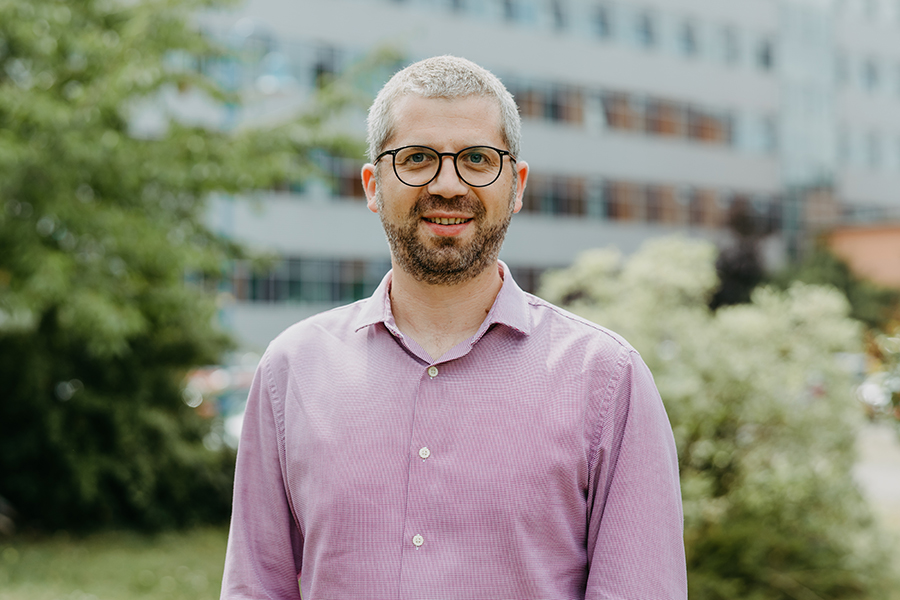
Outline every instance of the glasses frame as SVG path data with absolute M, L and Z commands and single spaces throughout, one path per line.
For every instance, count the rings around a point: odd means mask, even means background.
M 453 161 L 454 169 L 459 179 L 470 187 L 477 188 L 481 188 L 489 186 L 496 182 L 500 176 L 504 162 L 503 157 L 508 155 L 513 164 L 517 162 L 515 157 L 508 151 L 485 145 L 477 145 L 464 148 L 457 152 L 440 152 L 433 148 L 427 146 L 416 144 L 385 151 L 378 155 L 375 160 L 375 164 L 387 155 L 392 155 L 392 165 L 395 175 L 400 182 L 410 187 L 423 187 L 428 185 L 438 177 L 441 171 L 445 157 L 453 157 Z M 422 148 L 433 152 L 439 157 L 438 167 L 433 177 L 423 184 L 412 184 L 408 183 L 402 179 L 397 171 L 396 162 L 396 154 L 408 148 Z M 500 156 L 500 166 L 494 179 L 488 183 L 479 185 L 469 183 L 461 174 L 458 167 L 458 158 L 462 153 L 477 148 L 487 148 L 496 151 Z

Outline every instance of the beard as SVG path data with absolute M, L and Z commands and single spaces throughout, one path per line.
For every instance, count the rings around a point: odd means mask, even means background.
M 496 262 L 512 216 L 515 197 L 515 187 L 510 194 L 509 209 L 501 221 L 491 224 L 485 223 L 486 211 L 481 201 L 469 195 L 453 198 L 446 198 L 423 193 L 410 210 L 405 220 L 399 224 L 388 221 L 379 189 L 376 199 L 380 216 L 396 265 L 418 281 L 434 285 L 455 285 L 472 279 Z M 462 211 L 472 215 L 475 228 L 473 239 L 467 242 L 451 237 L 427 236 L 431 239 L 423 239 L 420 229 L 421 217 L 430 210 Z

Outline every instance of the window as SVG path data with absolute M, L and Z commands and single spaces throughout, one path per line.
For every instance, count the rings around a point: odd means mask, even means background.
M 697 34 L 695 26 L 691 22 L 686 22 L 681 25 L 678 34 L 678 44 L 680 52 L 687 57 L 693 57 L 699 52 Z
M 516 4 L 514 0 L 502 0 L 503 15 L 505 20 L 509 22 L 517 21 L 517 8 Z
M 585 213 L 588 217 L 601 219 L 605 216 L 604 211 L 604 196 L 605 186 L 603 180 L 592 180 L 586 184 L 585 205 Z
M 598 38 L 605 39 L 611 39 L 613 32 L 611 17 L 611 9 L 607 6 L 601 5 L 596 7 L 593 13 L 593 29 Z
M 767 71 L 771 70 L 774 65 L 774 45 L 772 41 L 764 38 L 759 44 L 757 54 L 757 63 L 760 68 Z
M 639 45 L 645 48 L 650 48 L 656 45 L 657 41 L 657 37 L 653 17 L 648 13 L 642 13 L 637 15 L 636 28 L 636 38 Z
M 732 138 L 730 121 L 728 118 L 712 114 L 706 111 L 691 107 L 687 109 L 687 124 L 688 138 L 704 142 L 723 143 L 730 143 Z
M 327 167 L 330 177 L 330 188 L 333 195 L 341 198 L 364 199 L 365 195 L 360 175 L 361 168 L 363 163 L 359 160 L 340 158 L 330 158 L 327 162 Z
M 317 56 L 313 69 L 313 80 L 315 88 L 321 88 L 333 79 L 339 73 L 338 64 L 338 52 L 334 48 L 328 47 L 319 47 L 316 52 Z
M 605 207 L 604 216 L 610 220 L 631 220 L 634 215 L 634 199 L 637 191 L 634 185 L 622 182 L 607 182 L 603 195 L 605 202 Z
M 246 261 L 237 261 L 233 266 L 230 281 L 231 291 L 237 300 L 256 302 L 279 303 L 346 303 L 370 296 L 390 267 L 389 260 L 346 260 L 303 258 L 287 258 L 279 261 L 266 272 L 254 272 Z
M 629 95 L 622 93 L 612 92 L 604 95 L 603 102 L 605 115 L 608 126 L 615 129 L 634 130 L 639 129 L 639 115 Z
M 583 101 L 581 92 L 572 88 L 568 88 L 554 87 L 547 96 L 544 111 L 544 115 L 548 120 L 572 123 L 581 123 L 583 120 Z
M 563 30 L 566 26 L 566 16 L 564 10 L 563 4 L 561 0 L 551 0 L 550 5 L 550 11 L 552 19 L 553 28 L 557 30 Z
M 704 204 L 704 198 L 697 189 L 691 189 L 686 192 L 687 196 L 688 210 L 688 223 L 693 226 L 701 226 L 705 224 L 706 216 L 706 212 Z
M 686 114 L 682 107 L 674 103 L 662 100 L 647 100 L 645 111 L 645 126 L 646 132 L 664 136 L 681 136 L 685 135 L 687 129 L 686 124 Z
M 515 98 L 520 110 L 520 114 L 525 118 L 537 118 L 551 121 L 578 124 L 584 123 L 584 93 L 580 88 L 547 84 L 508 82 L 508 88 Z
M 869 58 L 864 61 L 862 72 L 862 82 L 863 88 L 867 91 L 872 92 L 876 91 L 879 86 L 880 77 L 880 73 L 878 65 L 875 59 Z
M 534 175 L 530 179 L 523 198 L 523 211 L 552 215 L 568 215 L 581 216 L 587 214 L 586 207 L 586 187 L 585 180 L 579 177 L 563 176 Z
M 655 223 L 678 224 L 681 220 L 681 208 L 676 199 L 675 189 L 669 186 L 650 185 L 646 187 L 644 195 L 644 204 L 645 212 L 644 217 L 646 222 Z

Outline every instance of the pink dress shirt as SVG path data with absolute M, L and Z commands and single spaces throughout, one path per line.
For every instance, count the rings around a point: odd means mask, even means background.
M 257 370 L 247 404 L 237 462 L 233 512 L 221 599 L 299 599 L 298 574 L 304 600 L 470 599 L 635 600 L 679 600 L 687 598 L 682 513 L 676 455 L 671 428 L 651 375 L 636 351 L 615 334 L 520 290 L 501 262 L 504 284 L 479 331 L 436 361 L 396 328 L 389 301 L 390 272 L 371 298 L 317 315 L 292 326 L 271 343 Z

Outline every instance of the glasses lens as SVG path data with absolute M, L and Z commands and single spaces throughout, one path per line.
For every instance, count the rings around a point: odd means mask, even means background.
M 458 155 L 457 162 L 457 168 L 460 175 L 465 182 L 473 186 L 486 186 L 498 178 L 502 165 L 502 157 L 495 149 L 488 147 L 473 147 L 465 150 Z
M 435 176 L 440 164 L 439 156 L 431 149 L 424 147 L 406 147 L 397 152 L 394 158 L 394 165 L 396 173 L 401 181 L 409 185 L 417 186 L 426 184 Z

